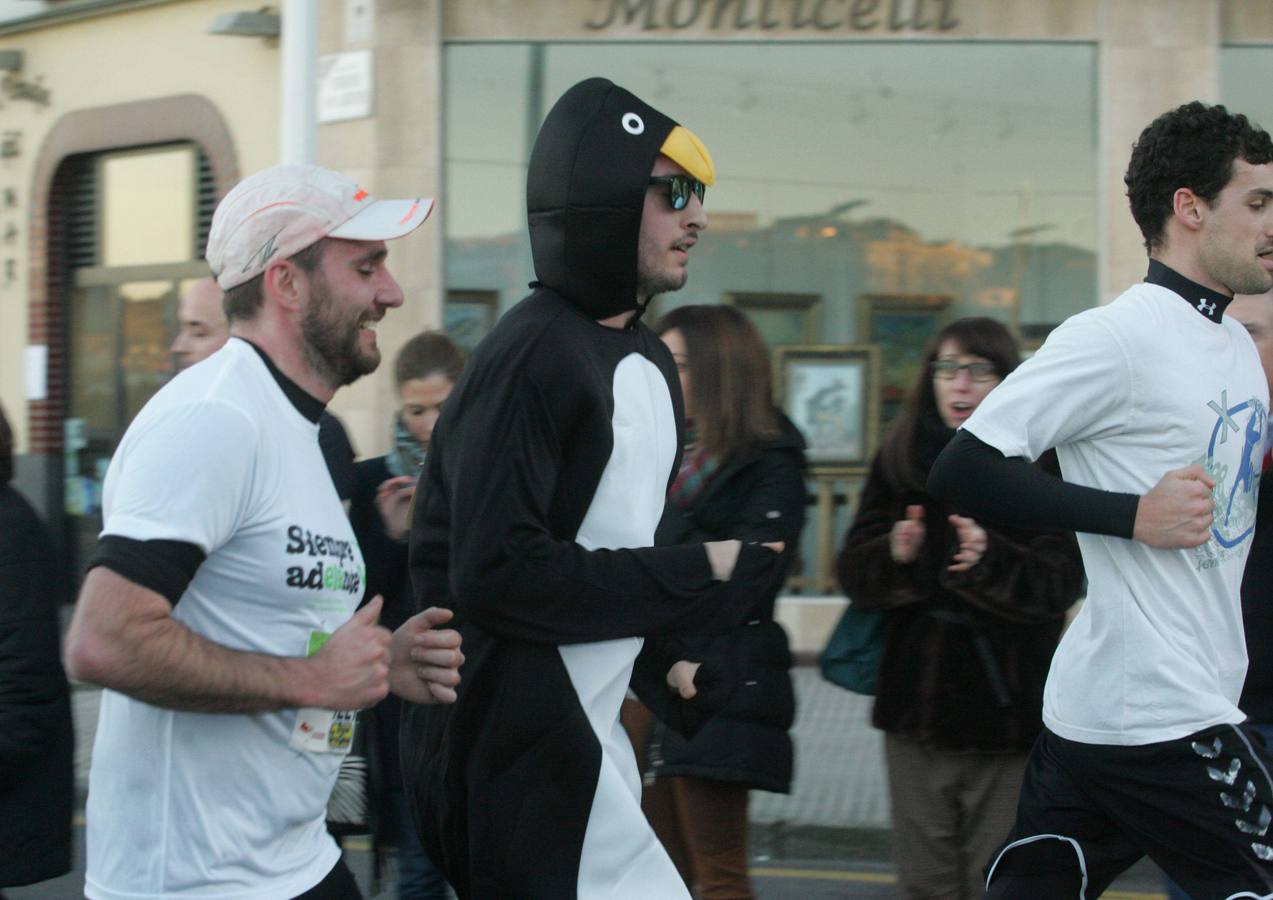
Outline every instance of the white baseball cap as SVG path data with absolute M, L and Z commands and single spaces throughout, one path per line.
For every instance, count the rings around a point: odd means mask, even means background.
M 352 180 L 339 173 L 309 164 L 287 164 L 269 168 L 244 179 L 223 198 L 214 213 L 205 256 L 222 290 L 228 290 L 261 274 L 272 260 L 288 258 L 326 237 L 354 240 L 391 240 L 410 233 L 427 219 L 433 207 L 433 199 L 376 200 Z

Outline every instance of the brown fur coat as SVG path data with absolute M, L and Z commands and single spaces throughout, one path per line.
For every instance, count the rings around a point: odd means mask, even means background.
M 1082 592 L 1084 573 L 1073 534 L 1046 534 L 996 529 L 979 522 L 988 534 L 988 549 L 979 564 L 964 574 L 946 571 L 958 544 L 946 516 L 956 511 L 925 495 L 892 486 L 877 457 L 864 487 L 859 507 L 837 563 L 840 582 L 855 608 L 888 611 L 873 720 L 875 727 L 946 751 L 1015 752 L 1028 749 L 1040 731 L 1043 685 L 1063 624 L 1065 612 Z M 926 535 L 917 560 L 905 566 L 893 562 L 889 548 L 889 533 L 911 503 L 924 506 Z

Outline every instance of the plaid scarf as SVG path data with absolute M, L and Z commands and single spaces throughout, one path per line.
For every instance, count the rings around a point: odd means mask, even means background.
M 710 456 L 697 443 L 697 435 L 691 422 L 687 422 L 686 439 L 680 467 L 669 491 L 669 498 L 682 509 L 690 508 L 706 486 L 719 466 L 719 461 L 715 456 Z
M 399 412 L 394 417 L 392 436 L 394 448 L 386 457 L 386 463 L 391 475 L 396 477 L 405 475 L 418 476 L 423 468 L 426 456 L 426 448 L 418 442 L 405 426 Z

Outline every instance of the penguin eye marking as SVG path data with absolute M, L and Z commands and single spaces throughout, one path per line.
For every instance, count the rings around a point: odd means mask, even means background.
M 622 118 L 621 123 L 624 130 L 633 135 L 641 135 L 645 129 L 645 125 L 640 116 L 632 112 L 628 112 Z

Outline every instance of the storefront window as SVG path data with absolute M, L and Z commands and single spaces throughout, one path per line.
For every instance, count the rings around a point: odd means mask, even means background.
M 663 308 L 746 296 L 773 345 L 801 339 L 809 322 L 816 322 L 816 343 L 855 343 L 869 339 L 872 324 L 866 296 L 947 296 L 942 318 L 985 313 L 1018 326 L 1028 339 L 1096 301 L 1096 172 L 1095 47 L 1086 44 L 890 43 L 850 44 L 455 44 L 446 50 L 446 269 L 448 290 L 496 292 L 501 311 L 521 297 L 532 272 L 525 230 L 524 187 L 530 144 L 544 112 L 570 83 L 602 73 L 694 128 L 714 154 L 720 181 L 708 194 L 709 231 L 694 252 L 688 289 L 662 299 Z
M 100 163 L 101 261 L 106 266 L 144 265 L 190 260 L 195 241 L 197 157 L 194 147 L 185 145 L 181 147 L 145 150 L 104 156 Z
M 1219 69 L 1221 86 L 1221 102 L 1234 111 L 1243 113 L 1267 131 L 1273 129 L 1273 98 L 1267 89 L 1273 78 L 1273 54 L 1268 46 L 1226 46 L 1221 48 Z
M 878 356 L 878 376 L 868 379 L 868 403 L 844 403 L 865 417 L 850 429 L 868 438 L 884 434 L 914 380 L 923 346 L 936 329 L 953 318 L 985 314 L 1012 325 L 1030 350 L 1060 321 L 1097 303 L 1097 222 L 1096 47 L 1078 43 L 677 43 L 653 44 L 453 44 L 445 51 L 445 261 L 448 325 L 463 327 L 465 340 L 526 294 L 533 273 L 525 216 L 526 163 L 542 116 L 566 88 L 585 77 L 604 74 L 693 129 L 714 154 L 719 182 L 707 194 L 709 228 L 692 253 L 687 288 L 657 299 L 650 318 L 685 303 L 731 303 L 746 311 L 759 327 L 778 363 L 812 353 L 853 369 Z M 804 543 L 801 590 L 831 592 L 828 559 L 844 531 L 851 502 L 826 469 L 811 490 L 820 500 Z M 860 466 L 839 466 L 833 475 L 860 473 Z

